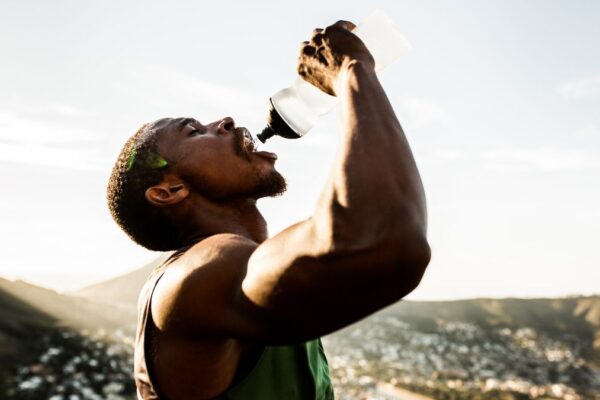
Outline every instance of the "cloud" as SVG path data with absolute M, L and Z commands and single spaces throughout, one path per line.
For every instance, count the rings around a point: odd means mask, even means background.
M 570 171 L 591 170 L 600 168 L 600 157 L 584 150 L 557 149 L 557 148 L 542 147 L 540 148 L 513 148 L 485 151 L 479 155 L 480 160 L 484 162 L 487 168 L 498 171 L 504 171 L 509 172 L 530 170 L 539 171 Z
M 49 110 L 53 113 L 60 116 L 65 117 L 73 117 L 82 115 L 82 111 L 78 108 L 72 105 L 63 103 L 51 103 L 49 106 Z
M 221 117 L 224 113 L 262 121 L 266 115 L 267 99 L 255 93 L 243 89 L 230 87 L 221 83 L 217 83 L 175 70 L 155 65 L 143 65 L 128 71 L 123 89 L 127 90 L 130 94 L 150 103 L 159 108 L 187 112 L 192 109 L 196 112 L 217 114 Z
M 600 137 L 600 129 L 596 126 L 592 125 L 588 125 L 576 132 L 576 136 L 583 138 L 591 138 Z
M 600 169 L 600 157 L 590 151 L 582 149 L 566 149 L 550 147 L 528 148 L 513 148 L 468 150 L 456 148 L 438 148 L 420 156 L 419 159 L 429 164 L 464 164 L 480 166 L 489 170 L 500 172 L 522 172 L 527 171 L 550 172 L 583 171 Z
M 558 87 L 557 91 L 564 96 L 570 98 L 577 98 L 592 97 L 600 94 L 600 73 L 591 76 L 573 79 L 565 82 Z
M 85 129 L 64 126 L 60 124 L 43 121 L 26 119 L 5 111 L 0 111 L 0 162 L 58 167 L 97 171 L 106 170 L 110 165 L 110 160 L 99 153 L 100 149 L 98 145 L 102 139 L 98 134 Z
M 93 154 L 93 151 L 85 151 L 73 149 L 52 148 L 38 145 L 28 145 L 8 143 L 0 143 L 0 162 L 4 162 L 18 164 L 23 164 L 65 168 L 89 171 L 106 172 L 110 166 L 111 160 L 98 154 Z
M 57 145 L 69 143 L 91 143 L 100 140 L 99 135 L 86 129 L 76 128 L 71 127 L 60 124 L 39 119 L 35 120 L 21 117 L 14 113 L 7 111 L 0 110 L 0 141 L 25 144 L 44 145 Z

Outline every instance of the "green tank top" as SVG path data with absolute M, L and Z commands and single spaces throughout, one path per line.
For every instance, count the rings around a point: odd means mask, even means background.
M 302 344 L 283 346 L 267 346 L 253 369 L 243 380 L 225 392 L 223 398 L 230 400 L 251 400 L 255 399 L 266 400 L 333 400 L 334 396 L 333 390 L 330 380 L 327 361 L 320 339 L 316 339 Z

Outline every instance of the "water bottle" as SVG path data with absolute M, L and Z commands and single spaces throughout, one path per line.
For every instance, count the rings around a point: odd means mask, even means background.
M 337 98 L 322 91 L 298 76 L 293 85 L 274 94 L 269 101 L 267 121 L 267 127 L 257 136 L 262 143 L 275 134 L 290 139 L 300 138 L 314 126 L 320 117 L 330 111 L 337 103 Z M 375 70 L 378 71 L 391 63 L 411 48 L 410 44 L 393 23 L 388 15 L 381 10 L 377 9 L 358 25 L 352 32 L 360 38 L 372 55 L 375 61 Z

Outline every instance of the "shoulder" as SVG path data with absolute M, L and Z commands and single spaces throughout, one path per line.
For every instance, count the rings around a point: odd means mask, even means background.
M 228 261 L 232 258 L 237 259 L 243 258 L 247 255 L 251 254 L 257 247 L 258 243 L 240 235 L 230 234 L 218 234 L 205 239 L 195 245 L 183 254 L 188 261 L 186 270 L 195 270 L 211 262 Z M 198 260 L 202 262 L 202 265 L 198 264 Z
M 187 328 L 196 323 L 202 325 L 210 324 L 223 311 L 239 289 L 246 274 L 248 260 L 259 244 L 240 235 L 228 234 L 220 234 L 206 238 L 189 249 L 169 265 L 157 285 L 154 292 L 151 305 L 154 322 L 159 329 L 168 329 L 175 328 L 183 320 Z

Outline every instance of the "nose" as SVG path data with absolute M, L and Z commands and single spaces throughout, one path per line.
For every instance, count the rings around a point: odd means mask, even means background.
M 235 121 L 230 117 L 224 117 L 218 124 L 218 132 L 221 134 L 231 133 L 235 128 Z

